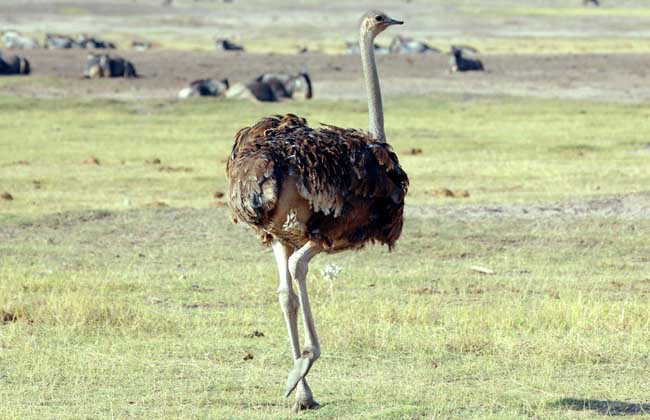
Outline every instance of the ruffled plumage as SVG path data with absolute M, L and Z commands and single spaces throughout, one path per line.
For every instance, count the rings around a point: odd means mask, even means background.
M 402 231 L 404 198 L 408 188 L 408 177 L 399 164 L 398 158 L 388 144 L 376 142 L 365 132 L 325 125 L 317 129 L 308 126 L 306 120 L 291 114 L 265 118 L 251 127 L 243 128 L 237 133 L 232 151 L 227 163 L 227 175 L 229 179 L 229 203 L 235 220 L 251 224 L 266 240 L 274 237 L 282 242 L 284 235 L 280 226 L 271 223 L 284 182 L 295 182 L 298 194 L 309 203 L 312 212 L 299 239 L 294 235 L 285 239 L 292 245 L 297 247 L 310 240 L 317 240 L 327 252 L 361 246 L 369 241 L 377 241 L 392 247 Z

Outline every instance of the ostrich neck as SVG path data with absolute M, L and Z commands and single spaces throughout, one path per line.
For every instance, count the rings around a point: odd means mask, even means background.
M 362 31 L 360 35 L 360 48 L 363 70 L 367 93 L 368 100 L 369 120 L 369 131 L 375 140 L 381 142 L 385 142 L 386 138 L 384 130 L 383 109 L 380 86 L 375 59 L 374 48 L 374 38 L 371 33 Z

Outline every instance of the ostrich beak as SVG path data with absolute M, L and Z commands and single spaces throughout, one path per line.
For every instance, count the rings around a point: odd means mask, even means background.
M 396 20 L 387 17 L 385 21 L 383 22 L 387 25 L 400 25 L 405 24 L 403 23 L 405 22 Z

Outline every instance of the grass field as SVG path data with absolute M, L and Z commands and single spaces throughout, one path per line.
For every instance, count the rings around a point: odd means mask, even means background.
M 649 149 L 647 129 L 650 110 L 644 106 L 525 99 L 442 96 L 387 98 L 387 133 L 398 153 L 418 146 L 424 153 L 400 157 L 412 180 L 404 236 L 393 254 L 379 247 L 315 259 L 308 278 L 323 354 L 308 377 L 322 408 L 300 418 L 447 419 L 593 418 L 610 414 L 650 418 L 650 317 L 650 261 L 648 257 Z M 284 322 L 276 297 L 277 278 L 271 252 L 257 244 L 250 231 L 230 223 L 223 199 L 212 198 L 214 191 L 225 191 L 224 161 L 237 128 L 264 115 L 292 111 L 305 116 L 315 125 L 318 121 L 364 128 L 366 119 L 362 102 L 326 101 L 272 105 L 210 101 L 171 102 L 91 100 L 41 100 L 1 97 L 0 108 L 0 190 L 12 193 L 14 201 L 0 201 L 0 419 L 157 419 L 290 418 L 290 402 L 280 396 L 291 361 Z M 442 188 L 469 191 L 468 198 L 440 198 L 432 192 Z M 332 282 L 319 273 L 330 262 L 344 269 Z M 493 275 L 477 273 L 471 266 L 493 269 Z M 100 163 L 84 163 L 93 155 Z

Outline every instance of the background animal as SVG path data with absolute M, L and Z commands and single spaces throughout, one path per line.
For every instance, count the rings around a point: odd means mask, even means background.
M 137 51 L 145 51 L 150 49 L 154 46 L 151 42 L 143 41 L 139 41 L 133 40 L 131 43 L 132 50 L 133 49 Z
M 450 55 L 450 71 L 453 72 L 480 71 L 484 71 L 484 67 L 482 63 L 479 59 L 472 58 L 468 58 L 464 56 L 464 49 L 453 46 L 452 45 Z
M 77 37 L 74 41 L 72 45 L 73 48 L 90 49 L 114 49 L 116 48 L 115 44 L 109 41 L 102 40 L 83 34 Z
M 289 99 L 293 99 L 295 94 L 302 93 L 303 99 L 312 99 L 313 93 L 311 79 L 307 73 L 300 73 L 296 75 L 269 74 L 263 74 L 246 83 L 237 83 L 231 86 L 226 93 L 226 97 L 240 99 L 251 99 L 266 102 L 276 102 Z
M 27 75 L 31 73 L 31 67 L 29 61 L 25 58 L 13 55 L 6 58 L 0 55 L 0 75 Z
M 236 44 L 227 39 L 223 38 L 220 38 L 215 40 L 215 46 L 218 51 L 244 51 L 244 47 Z
M 89 78 L 101 78 L 120 77 L 131 78 L 138 77 L 135 67 L 130 61 L 120 57 L 111 57 L 107 54 L 89 54 L 86 63 L 84 70 L 84 77 Z
M 217 80 L 211 79 L 200 79 L 191 82 L 189 87 L 182 89 L 178 94 L 179 99 L 183 99 L 195 96 L 210 96 L 214 97 L 221 96 L 229 89 L 229 83 L 228 79 Z
M 83 34 L 73 38 L 69 36 L 56 34 L 46 34 L 44 44 L 45 48 L 54 49 L 70 49 L 74 48 L 83 49 L 114 49 L 116 45 L 111 42 L 102 40 Z
M 37 41 L 29 37 L 21 35 L 18 31 L 5 31 L 2 35 L 1 39 L 5 47 L 9 49 L 35 49 L 40 47 Z
M 404 199 L 408 186 L 408 178 L 385 139 L 382 102 L 373 46 L 374 38 L 389 26 L 402 23 L 376 11 L 371 11 L 362 16 L 359 42 L 368 97 L 370 129 L 368 133 L 358 130 L 340 128 L 328 125 L 315 129 L 308 126 L 306 120 L 292 114 L 266 118 L 238 132 L 227 165 L 229 184 L 229 204 L 235 220 L 250 224 L 266 244 L 272 244 L 280 276 L 279 299 L 288 329 L 295 363 L 287 378 L 286 397 L 297 387 L 295 410 L 318 408 L 305 377 L 321 353 L 309 302 L 306 283 L 309 260 L 319 253 L 362 248 L 367 242 L 379 242 L 392 248 L 401 234 Z M 305 333 L 305 346 L 300 350 L 297 328 L 297 310 L 301 306 Z M 299 296 L 293 291 L 292 280 L 298 283 Z
M 65 35 L 51 34 L 47 33 L 45 37 L 44 44 L 44 48 L 55 49 L 68 49 L 72 48 L 74 43 L 75 43 L 73 39 Z
M 424 42 L 414 40 L 410 38 L 406 38 L 401 36 L 395 36 L 391 42 L 389 48 L 389 52 L 393 54 L 417 54 L 438 53 L 442 52 L 440 50 L 431 46 Z
M 311 99 L 313 96 L 313 89 L 310 76 L 306 72 L 302 72 L 295 75 L 272 73 L 266 73 L 259 76 L 255 79 L 257 82 L 266 83 L 281 83 L 287 96 L 286 98 L 292 99 L 301 98 L 298 94 L 302 94 L 302 98 L 307 99 Z

